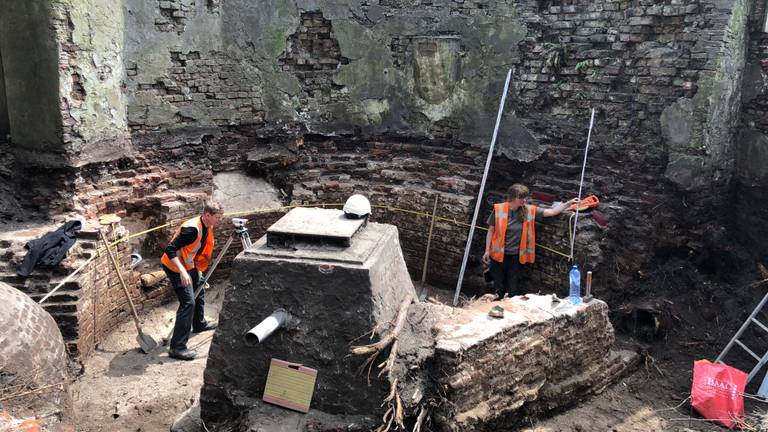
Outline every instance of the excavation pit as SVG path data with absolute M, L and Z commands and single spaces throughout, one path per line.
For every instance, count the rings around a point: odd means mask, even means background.
M 318 370 L 309 419 L 320 419 L 313 430 L 336 430 L 340 425 L 354 423 L 366 431 L 383 415 L 382 403 L 392 391 L 393 381 L 407 416 L 415 417 L 423 406 L 431 405 L 433 424 L 441 431 L 483 431 L 518 423 L 522 419 L 565 407 L 602 390 L 629 369 L 638 357 L 632 352 L 612 350 L 614 337 L 606 303 L 596 300 L 575 306 L 554 296 L 526 295 L 500 301 L 479 300 L 461 309 L 433 303 L 409 303 L 416 298 L 401 252 L 395 226 L 344 219 L 340 210 L 294 209 L 268 230 L 266 235 L 236 258 L 231 275 L 232 288 L 226 293 L 219 326 L 211 346 L 201 394 L 201 418 L 208 424 L 235 421 L 243 427 L 267 431 L 297 416 L 289 411 L 265 406 L 262 401 L 271 359 L 278 359 Z M 282 326 L 259 344 L 247 343 L 245 334 L 280 307 L 289 315 Z M 397 331 L 397 343 L 383 348 L 368 371 L 365 355 L 352 355 L 350 347 L 376 342 Z M 393 349 L 396 353 L 389 373 L 379 374 L 375 365 L 385 361 Z M 350 234 L 348 248 L 332 241 L 343 230 Z M 492 318 L 488 313 L 494 306 L 505 309 L 503 318 Z M 269 242 L 272 234 L 278 233 L 280 241 Z M 406 323 L 398 332 L 396 322 Z M 405 320 L 398 320 L 402 308 Z

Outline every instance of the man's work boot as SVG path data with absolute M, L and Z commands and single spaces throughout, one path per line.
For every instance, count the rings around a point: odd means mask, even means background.
M 186 349 L 178 350 L 170 349 L 168 353 L 169 357 L 181 360 L 189 361 L 195 359 L 197 353 L 193 350 Z
M 213 321 L 208 321 L 203 327 L 197 328 L 193 328 L 193 333 L 199 333 L 216 329 L 217 327 L 217 322 Z

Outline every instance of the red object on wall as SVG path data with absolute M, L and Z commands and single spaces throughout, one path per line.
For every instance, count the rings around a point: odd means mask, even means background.
M 741 371 L 729 366 L 710 362 L 706 360 L 694 361 L 693 382 L 691 392 L 691 401 L 692 407 L 707 419 L 727 427 L 732 428 L 737 425 L 736 421 L 744 418 L 744 404 L 743 395 L 748 375 Z

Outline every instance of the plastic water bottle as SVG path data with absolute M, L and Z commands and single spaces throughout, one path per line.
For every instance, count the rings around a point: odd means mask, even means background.
M 581 303 L 580 288 L 580 273 L 578 265 L 574 264 L 569 274 L 570 289 L 569 294 L 571 304 L 577 305 Z

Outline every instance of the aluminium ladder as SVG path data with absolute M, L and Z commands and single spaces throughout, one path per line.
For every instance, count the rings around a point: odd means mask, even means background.
M 768 326 L 755 318 L 761 311 L 768 301 L 768 294 L 766 294 L 756 308 L 752 312 L 750 316 L 748 317 L 734 336 L 719 355 L 715 361 L 717 363 L 725 364 L 722 360 L 728 353 L 735 344 L 742 348 L 756 360 L 758 361 L 757 365 L 752 369 L 748 376 L 747 385 L 755 375 L 768 361 L 768 351 L 761 357 L 756 354 L 743 343 L 739 339 L 749 326 L 751 324 L 755 324 L 768 333 Z

